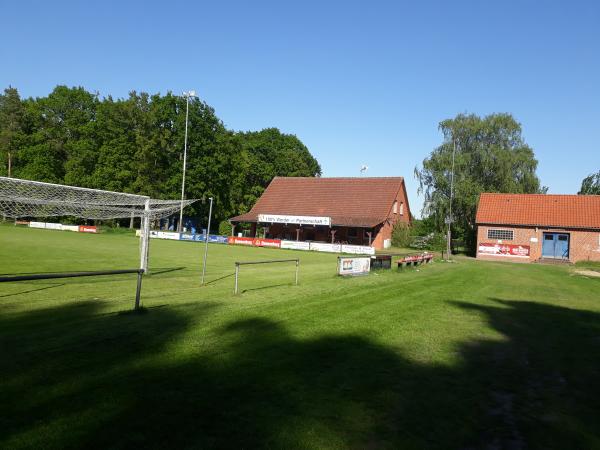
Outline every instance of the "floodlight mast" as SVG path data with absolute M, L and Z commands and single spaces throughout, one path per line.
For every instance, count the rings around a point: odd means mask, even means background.
M 186 99 L 186 110 L 185 129 L 184 146 L 183 169 L 182 178 L 181 199 L 180 216 L 178 226 L 178 231 L 181 232 L 183 231 L 183 214 L 185 195 L 185 177 L 186 173 L 187 153 L 188 126 L 189 108 L 189 102 L 191 97 L 196 97 L 196 93 L 194 89 L 190 91 L 183 92 L 183 95 Z

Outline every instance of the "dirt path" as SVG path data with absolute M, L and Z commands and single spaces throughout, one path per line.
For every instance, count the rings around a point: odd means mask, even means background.
M 575 270 L 575 273 L 579 275 L 587 276 L 592 277 L 596 277 L 600 278 L 600 272 L 592 270 Z

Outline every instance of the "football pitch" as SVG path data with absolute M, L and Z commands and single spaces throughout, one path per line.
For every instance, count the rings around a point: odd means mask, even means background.
M 141 312 L 133 312 L 136 275 L 0 283 L 0 448 L 304 448 L 400 449 L 446 448 L 600 448 L 600 280 L 575 275 L 571 267 L 484 262 L 462 257 L 452 264 L 438 261 L 415 270 L 373 272 L 369 276 L 343 279 L 336 276 L 336 255 L 210 244 L 205 286 L 200 285 L 204 245 L 191 242 L 151 240 L 149 274 L 143 281 Z M 129 233 L 83 234 L 0 225 L 0 273 L 7 274 L 138 268 L 139 240 Z M 239 296 L 233 294 L 234 261 L 300 258 L 300 285 L 294 286 L 294 263 L 241 267 Z

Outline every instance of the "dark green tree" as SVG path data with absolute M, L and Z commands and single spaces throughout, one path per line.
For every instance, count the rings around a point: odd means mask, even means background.
M 596 173 L 591 174 L 583 180 L 580 190 L 577 194 L 584 195 L 600 195 L 600 170 Z
M 16 153 L 23 140 L 24 116 L 24 108 L 19 95 L 17 89 L 9 86 L 0 97 L 0 149 L 3 161 L 1 172 L 11 178 L 13 164 Z
M 454 118 L 440 122 L 439 129 L 443 132 L 444 140 L 423 162 L 423 166 L 415 168 L 415 175 L 419 182 L 419 193 L 425 196 L 423 216 L 432 218 L 439 232 L 445 228 L 444 221 L 449 214 L 452 155 L 455 144 L 454 195 L 452 205 L 453 235 L 463 239 L 468 248 L 475 249 L 475 216 L 480 192 L 532 193 L 545 192 L 536 174 L 537 163 L 533 150 L 523 141 L 521 125 L 509 114 L 494 114 L 481 118 L 473 114 L 469 115 L 460 114 Z

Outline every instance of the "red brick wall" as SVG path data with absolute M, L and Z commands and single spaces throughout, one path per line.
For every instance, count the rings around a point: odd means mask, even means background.
M 487 239 L 487 229 L 500 229 L 513 230 L 514 234 L 514 240 L 503 240 L 501 243 L 517 245 L 525 245 L 530 247 L 530 258 L 524 258 L 501 256 L 484 255 L 477 253 L 477 258 L 488 260 L 503 261 L 529 262 L 538 260 L 542 255 L 543 232 L 551 232 L 568 233 L 570 236 L 569 253 L 569 261 L 574 262 L 585 260 L 600 261 L 600 231 L 585 231 L 569 229 L 561 229 L 542 227 L 517 227 L 495 226 L 482 225 L 478 227 L 477 236 L 477 243 L 491 243 L 495 244 L 499 241 Z M 537 242 L 532 242 L 530 238 L 537 238 Z
M 388 218 L 379 229 L 379 231 L 373 230 L 378 233 L 374 238 L 372 246 L 378 249 L 383 249 L 385 240 L 391 239 L 393 228 L 397 222 L 403 222 L 410 223 L 410 211 L 405 190 L 403 187 L 399 191 L 396 197 L 398 207 L 396 213 L 393 212 L 393 205 L 390 205 L 390 209 L 388 214 Z M 401 210 L 403 214 L 400 214 Z

